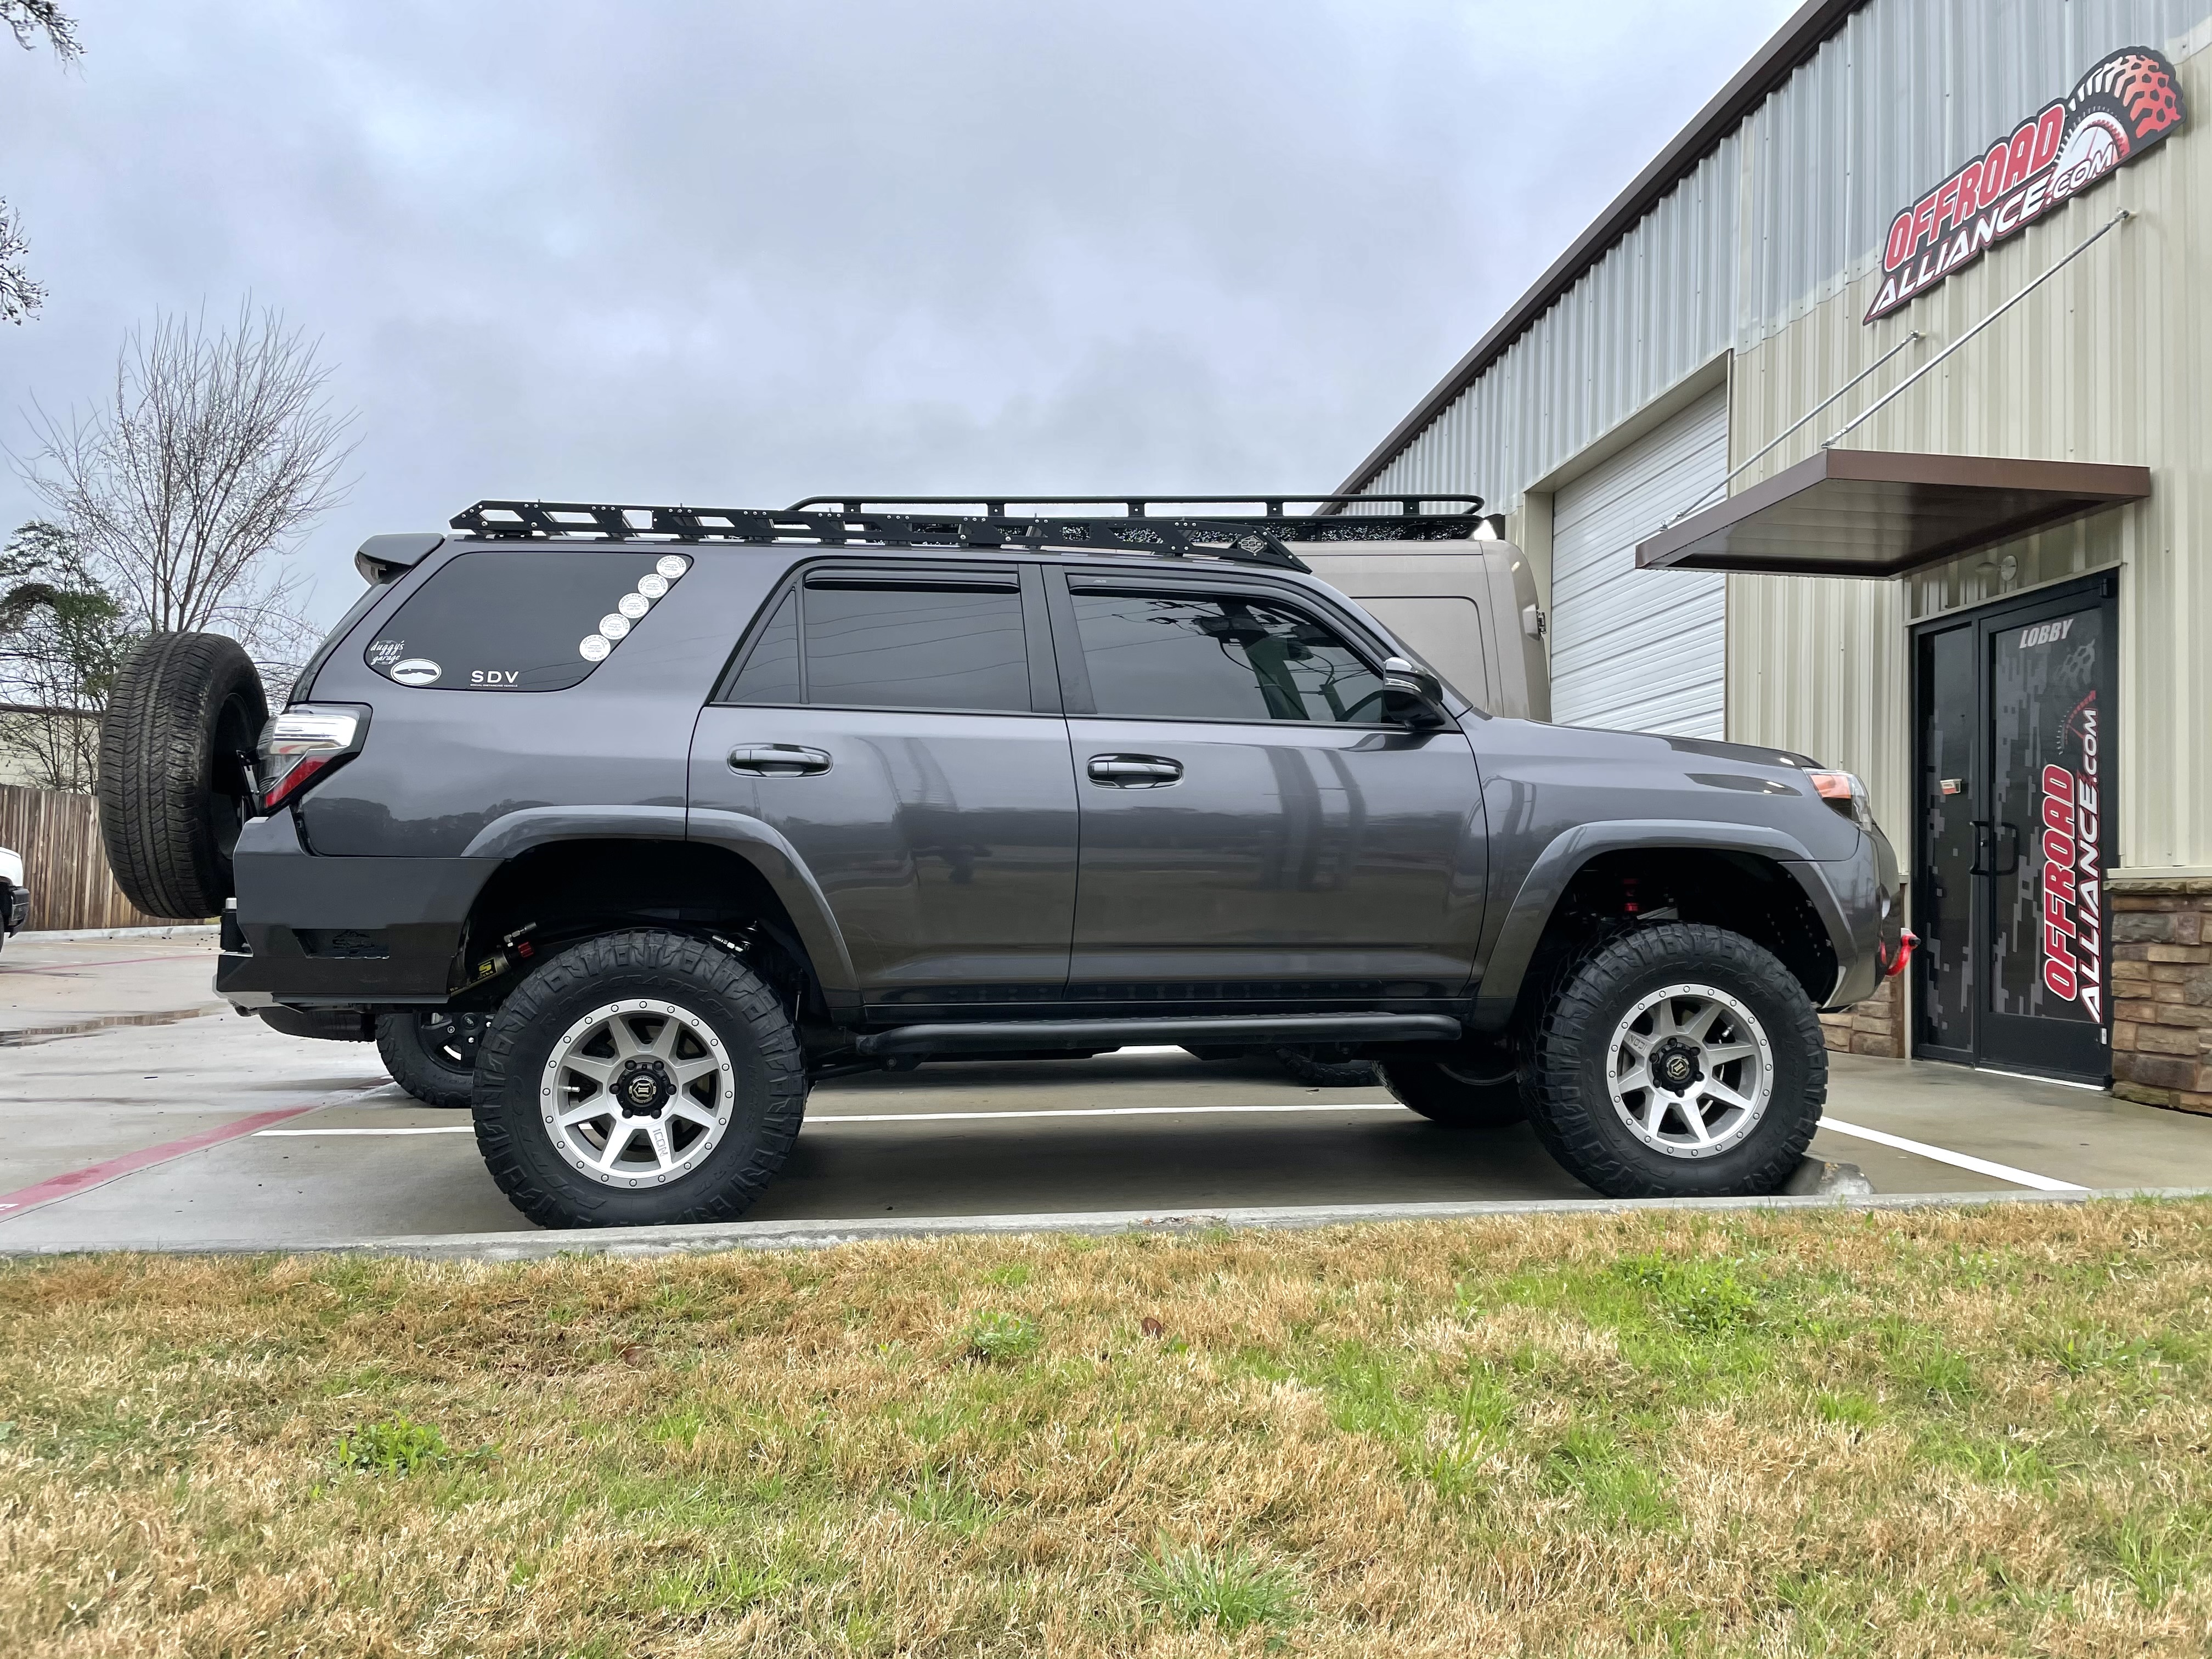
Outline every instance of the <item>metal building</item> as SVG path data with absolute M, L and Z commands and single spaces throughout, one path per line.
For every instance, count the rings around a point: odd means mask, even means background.
M 2211 0 L 1810 0 L 1355 470 L 1345 491 L 1480 490 L 1531 556 L 1547 600 L 1554 719 L 1790 747 L 1863 773 L 1909 872 L 1923 951 L 1902 1000 L 1831 1024 L 1838 1044 L 2105 1081 L 2136 1097 L 2212 1110 L 2212 52 Z

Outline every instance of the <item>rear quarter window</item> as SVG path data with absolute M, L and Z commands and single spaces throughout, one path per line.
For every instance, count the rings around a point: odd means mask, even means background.
M 513 692 L 548 691 L 569 688 L 586 678 L 669 594 L 691 565 L 689 556 L 663 550 L 549 550 L 461 553 L 434 573 L 378 630 L 363 653 L 369 668 L 395 684 L 427 689 Z

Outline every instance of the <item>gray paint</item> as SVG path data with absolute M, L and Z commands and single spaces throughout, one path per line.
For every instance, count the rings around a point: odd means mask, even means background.
M 701 842 L 743 857 L 783 902 L 841 1021 L 882 1024 L 1036 1013 L 1223 1015 L 1352 1010 L 1447 1015 L 1498 1030 L 1560 892 L 1589 856 L 1615 848 L 1729 849 L 1776 860 L 1826 921 L 1844 993 L 1870 989 L 1893 860 L 1809 791 L 1800 757 L 1723 744 L 1492 718 L 1449 694 L 1437 729 L 1110 720 L 1092 716 L 1079 660 L 1054 648 L 1066 605 L 1054 558 L 1008 558 L 1050 602 L 1028 611 L 1039 697 L 1067 701 L 1068 714 L 986 714 L 707 705 L 738 637 L 809 548 L 698 548 L 675 603 L 663 603 L 577 688 L 538 695 L 404 688 L 371 672 L 360 654 L 380 616 L 465 545 L 435 552 L 356 624 L 315 680 L 316 697 L 374 706 L 367 747 L 308 793 L 302 811 L 254 822 L 239 846 L 239 916 L 254 954 L 224 958 L 220 988 L 298 1002 L 440 1000 L 471 902 L 506 859 L 559 842 Z M 1287 598 L 1312 608 L 1379 661 L 1398 641 L 1318 579 L 1142 558 L 1099 558 L 1079 568 Z M 1083 760 L 1094 752 L 1160 754 L 1184 768 L 1172 788 L 1122 791 L 1085 781 Z M 726 763 L 733 747 L 796 742 L 834 755 L 816 775 L 745 776 Z M 376 961 L 312 955 L 301 940 L 341 927 L 383 933 L 391 951 Z M 872 558 L 943 562 L 928 550 Z

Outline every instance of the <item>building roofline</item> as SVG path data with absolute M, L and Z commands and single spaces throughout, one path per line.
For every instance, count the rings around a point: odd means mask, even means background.
M 1684 179 L 1709 153 L 1869 0 L 1808 0 L 1680 131 L 1340 485 L 1337 494 L 1356 495 L 1400 454 L 1656 204 Z

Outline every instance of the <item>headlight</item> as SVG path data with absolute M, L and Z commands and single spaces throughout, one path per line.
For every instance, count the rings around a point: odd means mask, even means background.
M 1875 828 L 1866 787 L 1858 776 L 1844 771 L 1813 771 L 1808 775 L 1817 793 L 1833 810 L 1850 819 L 1863 830 L 1870 832 Z

